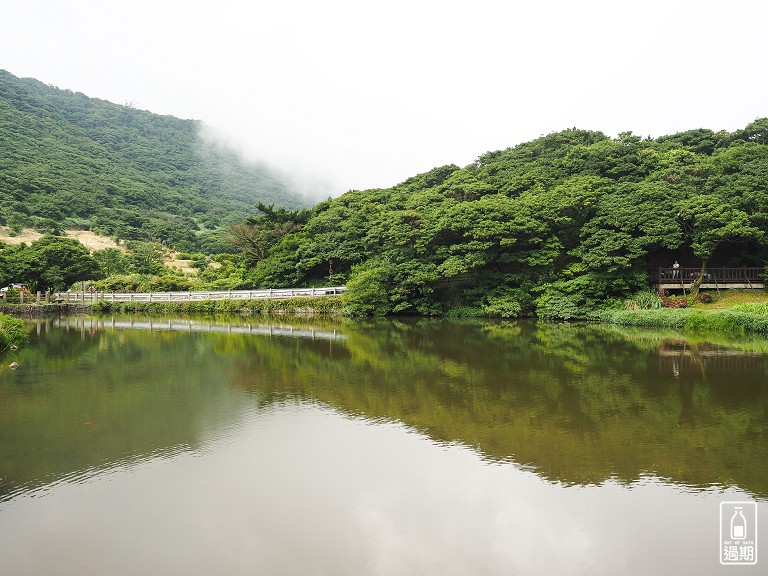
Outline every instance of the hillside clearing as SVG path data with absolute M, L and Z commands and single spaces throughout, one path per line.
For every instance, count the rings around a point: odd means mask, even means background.
M 9 228 L 5 227 L 0 227 L 0 241 L 7 244 L 16 245 L 23 243 L 29 244 L 37 240 L 44 235 L 30 228 L 24 228 L 19 233 L 12 235 Z
M 66 237 L 75 239 L 79 241 L 91 251 L 100 250 L 108 248 L 116 248 L 122 251 L 126 251 L 125 247 L 119 245 L 111 238 L 99 235 L 87 230 L 68 230 L 63 233 Z M 23 243 L 29 244 L 43 237 L 45 235 L 31 228 L 25 228 L 15 235 L 11 235 L 10 230 L 6 227 L 0 227 L 0 241 L 8 244 L 17 245 Z
M 90 252 L 110 248 L 114 248 L 127 253 L 125 246 L 116 243 L 112 238 L 99 235 L 91 231 L 85 230 L 66 230 L 63 236 L 80 241 Z M 18 234 L 12 235 L 8 227 L 0 227 L 0 242 L 13 245 L 17 245 L 23 243 L 30 244 L 43 237 L 42 233 L 30 228 L 24 228 Z M 183 273 L 191 274 L 196 272 L 189 260 L 176 259 L 176 252 L 169 251 L 164 262 L 165 266 L 179 268 Z

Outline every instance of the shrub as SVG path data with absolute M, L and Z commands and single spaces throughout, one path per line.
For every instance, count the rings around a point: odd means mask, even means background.
M 19 345 L 27 342 L 27 335 L 24 327 L 24 323 L 21 319 L 4 314 L 0 314 L 0 352 L 12 345 Z
M 700 292 L 697 297 L 697 300 L 703 303 L 712 303 L 714 300 L 713 296 L 709 293 L 705 292 Z
M 637 292 L 628 299 L 624 301 L 624 309 L 631 310 L 635 310 L 640 309 L 644 310 L 653 309 L 658 309 L 664 306 L 664 297 L 657 292 L 650 289 L 646 289 Z
M 355 273 L 347 284 L 347 292 L 343 294 L 344 315 L 357 317 L 372 316 L 384 316 L 391 311 L 387 286 L 390 280 L 385 269 L 380 267 Z
M 688 306 L 688 302 L 687 298 L 683 297 L 679 297 L 671 296 L 673 297 L 663 298 L 663 306 L 666 308 L 676 308 L 674 309 L 687 308 Z
M 563 319 L 565 320 L 585 317 L 586 311 L 580 311 L 578 306 L 572 298 L 567 295 L 548 293 L 543 294 L 536 300 L 537 312 L 538 317 L 546 319 Z
M 481 318 L 484 314 L 484 309 L 479 307 L 467 306 L 455 306 L 448 309 L 444 315 L 448 318 L 457 319 L 476 318 Z
M 154 279 L 149 282 L 148 287 L 150 291 L 155 292 L 188 291 L 191 287 L 193 283 L 187 278 L 177 276 L 165 275 Z
M 141 281 L 137 276 L 116 275 L 94 282 L 93 284 L 96 289 L 101 292 L 137 292 Z
M 508 319 L 520 317 L 522 310 L 520 303 L 516 301 L 513 297 L 506 295 L 493 298 L 489 298 L 488 304 L 483 307 L 483 312 L 488 316 L 504 318 Z

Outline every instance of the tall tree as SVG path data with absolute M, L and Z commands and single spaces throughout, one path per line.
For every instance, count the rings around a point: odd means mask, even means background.
M 306 209 L 288 210 L 282 207 L 275 210 L 274 204 L 270 205 L 259 203 L 257 205 L 260 215 L 248 218 L 243 222 L 230 225 L 228 231 L 232 241 L 242 252 L 249 263 L 253 265 L 267 257 L 270 249 L 285 235 L 299 231 L 309 219 L 311 211 Z
M 73 239 L 53 236 L 45 236 L 31 244 L 29 249 L 30 265 L 26 272 L 27 276 L 27 282 L 32 290 L 40 290 L 44 289 L 59 290 L 65 289 L 76 282 L 96 279 L 102 276 L 98 263 L 90 254 L 87 248 L 78 241 Z
M 708 262 L 718 247 L 724 242 L 749 241 L 760 243 L 765 242 L 765 232 L 761 229 L 752 225 L 749 214 L 733 206 L 724 197 L 714 194 L 698 194 L 682 202 L 678 216 L 690 239 L 691 247 L 694 253 L 702 261 L 700 273 L 693 289 L 694 294 L 698 293 L 699 287 L 704 277 Z

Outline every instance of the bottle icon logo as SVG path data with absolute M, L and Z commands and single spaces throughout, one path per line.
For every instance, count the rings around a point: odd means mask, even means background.
M 731 539 L 736 540 L 744 540 L 747 536 L 747 524 L 742 512 L 742 507 L 734 507 L 735 510 L 730 522 L 730 529 Z
M 757 565 L 758 547 L 758 527 L 757 523 L 758 511 L 756 502 L 743 501 L 720 502 L 720 565 Z

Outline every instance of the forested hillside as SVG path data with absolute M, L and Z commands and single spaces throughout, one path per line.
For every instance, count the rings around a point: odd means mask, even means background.
M 194 284 L 236 288 L 348 284 L 346 311 L 352 314 L 416 313 L 570 318 L 582 316 L 647 288 L 649 269 L 678 261 L 684 266 L 766 266 L 768 250 L 768 118 L 759 119 L 734 133 L 701 129 L 646 140 L 627 132 L 613 139 L 599 132 L 570 129 L 501 151 L 485 153 L 469 166 L 441 166 L 388 189 L 352 191 L 307 209 L 302 200 L 264 170 L 243 165 L 234 153 L 203 144 L 198 135 L 199 124 L 94 99 L 0 71 L 0 223 L 16 231 L 26 226 L 53 233 L 69 228 L 86 228 L 113 238 L 150 240 L 190 253 L 200 269 Z M 41 286 L 67 285 L 69 279 L 61 266 L 34 271 L 41 251 L 53 254 L 61 245 L 48 240 L 38 246 L 4 251 L 8 281 L 23 279 Z M 233 234 L 238 253 L 218 258 L 220 266 L 207 266 L 206 255 L 233 250 L 224 236 Z M 93 278 L 114 274 L 101 264 L 86 276 Z M 126 265 L 116 268 L 138 272 L 147 267 Z
M 348 283 L 347 310 L 352 313 L 372 314 L 401 313 L 436 314 L 447 312 L 504 316 L 578 317 L 616 298 L 623 298 L 648 286 L 648 268 L 680 261 L 684 266 L 765 265 L 768 222 L 768 119 L 760 119 L 733 133 L 700 129 L 647 140 L 626 132 L 613 139 L 601 133 L 571 128 L 506 150 L 484 154 L 468 167 L 444 166 L 412 178 L 392 188 L 350 192 L 316 206 L 310 214 L 264 214 L 237 227 L 245 262 L 243 285 L 311 285 Z
M 255 213 L 256 202 L 296 208 L 306 203 L 264 168 L 244 165 L 234 153 L 201 142 L 198 122 L 158 115 L 48 86 L 33 79 L 20 79 L 0 69 L 0 224 L 16 229 L 29 226 L 45 232 L 69 228 L 89 228 L 101 234 L 122 239 L 149 240 L 189 250 L 212 251 L 216 229 Z

